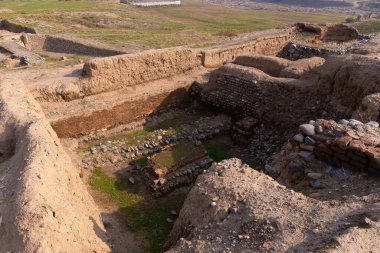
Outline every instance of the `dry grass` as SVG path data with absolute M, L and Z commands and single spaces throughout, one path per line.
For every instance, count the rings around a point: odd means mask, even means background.
M 158 48 L 183 45 L 195 45 L 200 46 L 214 44 L 227 37 L 237 34 L 273 28 L 281 27 L 301 21 L 314 22 L 343 22 L 348 15 L 329 13 L 312 13 L 290 12 L 262 11 L 234 8 L 204 3 L 200 1 L 186 0 L 182 6 L 159 7 L 153 8 L 134 8 L 125 4 L 117 3 L 78 1 L 58 1 L 54 0 L 36 1 L 17 1 L 4 1 L 0 3 L 0 8 L 5 8 L 15 11 L 11 13 L 2 13 L 3 17 L 20 23 L 37 27 L 40 32 L 50 34 L 68 34 L 108 43 L 120 48 L 137 49 Z

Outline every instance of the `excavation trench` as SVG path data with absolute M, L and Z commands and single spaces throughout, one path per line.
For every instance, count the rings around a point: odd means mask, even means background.
M 315 54 L 322 56 L 320 51 L 306 47 L 298 48 L 290 44 L 281 53 L 292 59 L 298 56 L 299 61 L 291 61 L 281 58 L 257 55 L 236 57 L 234 61 L 214 71 L 202 67 L 171 77 L 97 94 L 66 102 L 64 109 L 58 109 L 63 103 L 42 103 L 52 126 L 81 170 L 80 174 L 101 211 L 103 221 L 107 231 L 107 244 L 116 252 L 123 252 L 126 248 L 131 252 L 160 252 L 187 194 L 198 175 L 207 170 L 211 163 L 232 157 L 238 157 L 253 168 L 269 173 L 289 157 L 273 159 L 297 131 L 298 125 L 319 118 L 339 119 L 357 114 L 369 121 L 379 112 L 375 107 L 368 111 L 368 106 L 361 107 L 365 97 L 379 91 L 377 77 L 370 75 L 372 88 L 365 90 L 357 87 L 356 79 L 362 78 L 361 70 L 374 67 L 370 58 L 354 57 L 354 62 L 364 62 L 358 66 L 352 66 L 339 56 L 332 56 L 327 52 L 323 53 L 324 58 L 316 57 L 305 59 Z M 295 173 L 275 171 L 282 183 L 307 195 L 315 193 L 309 186 L 310 180 L 294 180 Z M 347 87 L 356 95 L 350 97 L 342 96 L 336 86 Z M 304 166 L 315 166 L 319 173 L 324 165 L 298 163 Z M 89 87 L 95 91 L 108 85 L 94 86 L 95 78 Z M 54 114 L 57 108 L 62 114 Z M 306 53 L 300 58 L 300 51 Z M 308 183 L 300 186 L 297 182 Z M 94 67 L 94 71 L 103 71 Z M 353 74 L 352 69 L 358 70 Z
M 282 31 L 275 36 L 259 38 L 249 42 L 202 50 L 183 48 L 167 49 L 93 60 L 85 64 L 81 78 L 75 73 L 68 83 L 53 82 L 48 85 L 33 86 L 29 89 L 42 106 L 45 116 L 41 116 L 39 105 L 36 120 L 42 119 L 44 125 L 48 119 L 53 130 L 48 126 L 42 127 L 50 136 L 41 150 L 37 126 L 35 136 L 30 137 L 25 133 L 1 135 L 0 144 L 0 172 L 9 161 L 13 162 L 25 150 L 20 139 L 25 135 L 33 140 L 25 152 L 37 150 L 39 155 L 49 157 L 52 167 L 56 166 L 55 157 L 60 159 L 60 176 L 54 178 L 60 186 L 65 179 L 64 194 L 55 193 L 63 198 L 59 203 L 73 203 L 86 194 L 81 200 L 88 209 L 80 213 L 82 222 L 78 226 L 86 227 L 86 233 L 78 238 L 68 235 L 72 248 L 79 243 L 85 252 L 92 247 L 91 242 L 81 243 L 85 237 L 92 238 L 100 252 L 108 247 L 115 252 L 160 252 L 175 221 L 183 203 L 197 176 L 207 171 L 212 163 L 233 157 L 239 158 L 252 168 L 272 173 L 272 168 L 289 158 L 283 148 L 297 131 L 299 124 L 321 117 L 331 119 L 348 118 L 352 115 L 366 122 L 378 117 L 377 95 L 380 91 L 378 76 L 378 63 L 370 57 L 348 56 L 349 60 L 334 53 L 292 43 L 288 44 L 290 35 Z M 61 219 L 61 207 L 55 203 L 54 196 L 49 194 L 49 211 L 40 210 L 45 219 Z M 79 180 L 76 170 L 100 210 L 102 222 L 95 215 L 97 211 L 85 190 L 76 195 L 73 185 Z M 39 173 L 38 159 L 33 160 L 32 154 L 29 158 L 36 162 L 31 179 L 44 182 L 46 175 L 53 177 L 48 169 Z M 304 188 L 299 188 L 288 180 L 293 174 L 276 171 L 285 185 L 302 192 Z M 34 121 L 24 121 L 22 130 L 34 125 Z M 291 143 L 297 153 L 304 145 Z M 75 167 L 64 157 L 66 152 L 70 155 Z M 73 208 L 66 211 L 75 218 L 75 210 L 81 208 Z M 283 58 L 263 56 L 255 53 L 284 56 Z M 66 162 L 70 177 L 65 176 L 66 170 L 61 169 Z M 67 151 L 60 152 L 60 144 L 55 133 Z M 15 204 L 15 209 L 24 202 L 20 197 Z M 30 211 L 34 206 L 23 206 L 19 209 Z M 28 97 L 28 103 L 37 104 L 35 100 Z M 358 80 L 367 80 L 364 88 Z M 43 228 L 44 224 L 34 223 L 39 229 Z M 24 107 L 15 113 L 28 112 Z M 11 209 L 0 205 L 0 211 Z M 279 152 L 283 157 L 272 159 Z M 8 214 L 9 222 L 16 218 Z M 5 128 L 0 130 L 5 133 L 10 132 Z M 44 147 L 54 147 L 53 151 Z M 172 237 L 171 242 L 179 239 Z M 48 189 L 49 184 L 42 183 Z M 3 93 L 9 92 L 10 86 Z M 289 167 L 287 162 L 283 167 Z

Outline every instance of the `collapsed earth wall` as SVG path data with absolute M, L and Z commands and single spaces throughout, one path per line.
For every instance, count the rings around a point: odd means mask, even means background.
M 105 242 L 103 225 L 100 219 L 100 214 L 87 190 L 79 176 L 79 173 L 62 147 L 56 134 L 45 117 L 40 106 L 29 93 L 20 81 L 2 80 L 0 87 L 0 104 L 1 112 L 0 116 L 2 126 L 1 139 L 8 142 L 0 142 L 2 144 L 11 142 L 13 147 L 6 161 L 1 164 L 3 168 L 0 177 L 0 184 L 5 187 L 0 188 L 0 243 L 2 252 L 110 252 L 109 248 Z

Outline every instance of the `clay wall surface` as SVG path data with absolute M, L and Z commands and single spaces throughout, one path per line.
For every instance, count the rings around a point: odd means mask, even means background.
M 2 20 L 0 23 L 0 29 L 8 30 L 9 31 L 15 33 L 20 33 L 24 32 L 27 33 L 35 34 L 38 32 L 33 28 L 32 28 L 16 24 L 13 23 L 7 20 Z
M 277 55 L 288 42 L 291 38 L 291 34 L 282 34 L 284 35 L 270 36 L 264 37 L 256 39 L 250 42 L 236 44 L 236 45 L 217 47 L 218 48 L 206 49 L 202 50 L 202 63 L 204 66 L 209 68 L 221 66 L 226 62 L 235 60 L 236 56 L 251 55 L 255 54 L 272 55 Z
M 99 59 L 93 59 L 86 63 L 83 68 L 84 77 L 89 78 L 83 81 L 82 85 L 82 89 L 85 94 L 95 94 L 118 89 L 129 86 L 133 86 L 141 83 L 164 78 L 183 73 L 201 66 L 199 51 L 187 48 L 179 47 L 177 48 L 171 48 L 156 50 L 150 50 L 132 54 L 115 56 Z
M 2 139 L 13 140 L 14 146 L 13 155 L 1 164 L 6 168 L 1 172 L 0 183 L 0 215 L 1 219 L 0 234 L 1 252 L 22 252 L 26 253 L 41 252 L 109 252 L 110 248 L 106 244 L 105 232 L 98 209 L 79 176 L 79 172 L 72 163 L 70 158 L 63 149 L 56 134 L 45 117 L 40 106 L 29 93 L 20 81 L 3 80 L 0 86 L 0 104 L 1 112 L 0 117 L 3 128 L 1 133 Z
M 45 36 L 37 35 L 28 35 L 28 47 L 33 50 L 40 51 L 44 51 L 60 53 L 73 54 L 78 54 L 91 56 L 102 57 L 112 56 L 121 54 L 125 54 L 125 52 L 104 48 L 95 45 L 91 45 L 87 43 L 85 44 L 79 41 L 74 40 L 60 37 L 56 36 L 44 35 Z

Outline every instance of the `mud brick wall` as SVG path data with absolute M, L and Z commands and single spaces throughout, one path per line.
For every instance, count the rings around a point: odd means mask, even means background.
M 291 141 L 292 145 L 297 145 L 299 149 L 308 152 L 313 152 L 317 158 L 329 164 L 339 167 L 343 167 L 354 171 L 380 173 L 380 131 L 378 122 L 371 122 L 364 124 L 356 120 L 342 120 L 338 123 L 332 120 L 323 120 L 321 119 L 311 124 L 305 124 L 300 126 L 300 133 L 295 136 Z M 311 132 L 305 131 L 305 127 L 309 129 L 313 129 Z
M 86 94 L 95 94 L 108 91 L 120 89 L 124 87 L 131 86 L 150 81 L 161 79 L 180 74 L 201 66 L 201 61 L 198 50 L 182 47 L 155 50 L 149 50 L 132 54 L 127 54 L 103 58 L 92 59 L 83 66 L 83 76 L 89 81 L 84 83 L 82 88 Z
M 202 50 L 202 62 L 203 66 L 208 67 L 217 67 L 222 65 L 226 62 L 235 60 L 237 56 L 246 56 L 256 54 L 270 55 L 273 56 L 277 55 L 289 41 L 291 39 L 291 35 L 286 33 L 282 35 L 258 38 L 250 42 L 234 45 Z
M 257 76 L 253 73 L 249 72 L 253 68 L 229 64 L 220 69 L 221 73 L 214 81 L 212 75 L 209 81 L 214 82 L 213 87 L 206 87 L 200 92 L 201 100 L 208 104 L 232 115 L 237 118 L 247 116 L 251 116 L 259 120 L 265 124 L 269 124 L 273 126 L 279 126 L 293 128 L 305 119 L 318 114 L 318 96 L 315 90 L 307 84 L 294 79 L 280 78 L 274 78 L 270 77 L 266 79 Z

